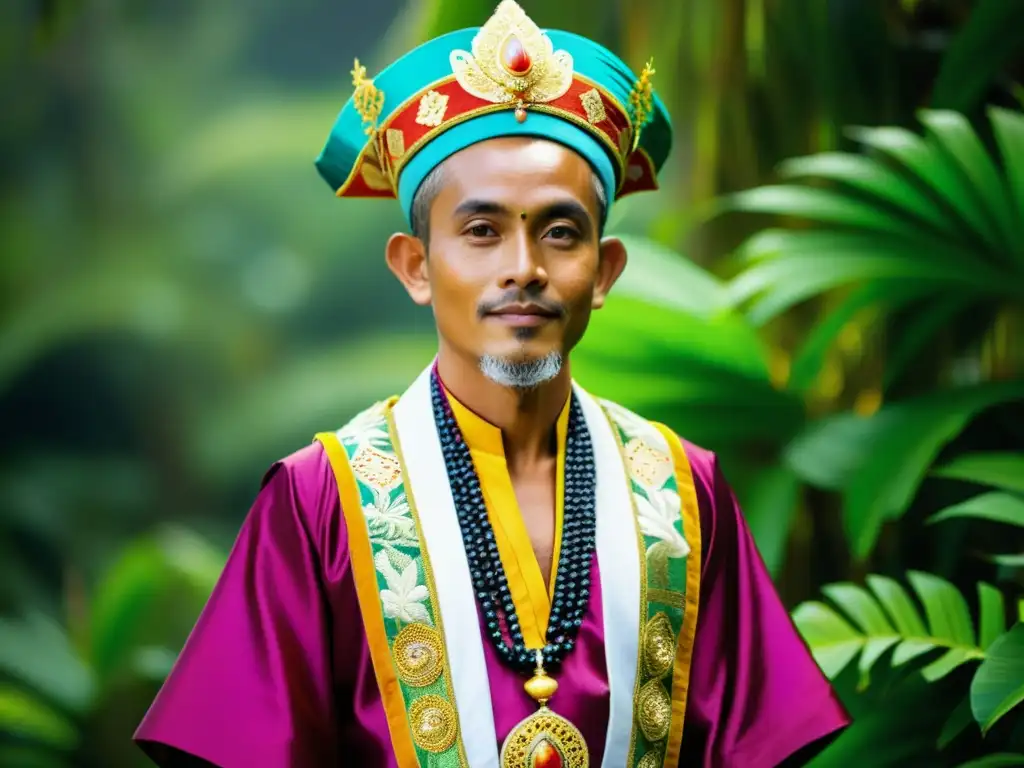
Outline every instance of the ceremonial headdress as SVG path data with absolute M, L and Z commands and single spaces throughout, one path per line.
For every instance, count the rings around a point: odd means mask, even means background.
M 421 45 L 370 79 L 357 59 L 353 71 L 354 92 L 341 110 L 315 166 L 339 197 L 397 198 L 409 218 L 415 193 L 427 174 L 451 155 L 479 141 L 506 136 L 542 137 L 566 145 L 588 160 L 603 183 L 609 202 L 634 192 L 657 189 L 657 175 L 671 148 L 671 128 L 667 112 L 652 87 L 653 67 L 648 63 L 638 77 L 620 58 L 591 40 L 568 32 L 540 29 L 514 0 L 503 0 L 485 25 L 446 34 Z

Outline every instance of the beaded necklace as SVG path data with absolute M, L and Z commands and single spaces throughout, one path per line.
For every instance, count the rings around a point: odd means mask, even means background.
M 557 669 L 574 646 L 589 602 L 591 566 L 596 547 L 596 474 L 592 442 L 575 392 L 571 395 L 564 476 L 563 531 L 545 647 L 541 649 L 527 649 L 488 515 L 478 476 L 468 448 L 442 387 L 435 365 L 431 379 L 432 406 L 475 594 L 486 624 L 488 636 L 502 662 L 523 674 L 533 674 L 525 685 L 526 692 L 540 704 L 540 710 L 523 721 L 508 735 L 502 750 L 502 765 L 521 765 L 520 757 L 530 766 L 586 765 L 587 748 L 581 734 L 571 723 L 548 709 L 547 704 L 558 686 L 544 669 Z

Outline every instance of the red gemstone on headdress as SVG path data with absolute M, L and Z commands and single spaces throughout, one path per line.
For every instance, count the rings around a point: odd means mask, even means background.
M 530 755 L 529 764 L 531 768 L 563 768 L 563 760 L 561 755 L 557 748 L 547 739 L 541 739 L 534 748 Z
M 513 34 L 507 38 L 502 48 L 501 55 L 501 61 L 503 66 L 511 73 L 515 75 L 523 75 L 529 71 L 532 65 L 532 61 L 518 37 Z

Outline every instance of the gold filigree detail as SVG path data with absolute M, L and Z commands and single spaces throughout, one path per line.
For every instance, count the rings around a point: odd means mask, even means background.
M 602 122 L 607 119 L 607 114 L 603 100 L 598 90 L 594 88 L 580 95 L 580 100 L 585 111 L 589 122 L 595 124 Z
M 502 746 L 500 760 L 502 768 L 519 768 L 531 764 L 526 761 L 533 753 L 541 741 L 546 740 L 561 755 L 563 768 L 586 768 L 589 764 L 589 754 L 587 745 L 580 731 L 568 720 L 545 707 L 541 707 L 537 712 L 527 717 L 514 727 Z
M 646 441 L 640 438 L 633 438 L 625 446 L 625 452 L 631 476 L 641 485 L 650 488 L 661 488 L 671 475 L 673 471 L 673 463 L 671 457 L 664 452 L 653 449 Z
M 354 473 L 368 485 L 387 490 L 391 489 L 401 480 L 401 467 L 396 457 L 391 454 L 384 453 L 371 446 L 365 446 L 352 458 L 351 465 Z M 363 174 L 371 166 L 363 165 Z
M 360 64 L 358 59 L 355 59 L 352 73 L 352 80 L 355 90 L 352 97 L 355 109 L 362 119 L 366 136 L 373 136 L 376 132 L 378 119 L 383 108 L 385 96 L 383 92 L 376 88 L 372 80 L 366 76 L 366 68 Z
M 675 661 L 676 647 L 675 637 L 670 620 L 664 612 L 659 612 L 648 621 L 643 631 L 642 646 L 644 664 L 650 676 L 660 678 L 670 671 Z
M 554 51 L 552 42 L 514 0 L 503 0 L 472 41 L 472 52 L 456 49 L 450 53 L 450 62 L 457 81 L 465 91 L 481 99 L 495 103 L 515 103 L 521 108 L 531 103 L 547 103 L 559 98 L 568 92 L 573 80 L 573 59 L 566 50 Z M 511 38 L 515 38 L 521 46 L 529 66 L 520 75 L 512 71 L 502 63 L 503 52 Z
M 444 653 L 442 640 L 438 632 L 422 623 L 417 622 L 404 626 L 394 641 L 392 651 L 399 677 L 407 684 L 414 687 L 422 687 L 433 683 L 440 675 L 443 670 Z
M 668 733 L 671 720 L 671 699 L 660 680 L 654 679 L 644 685 L 637 697 L 636 707 L 637 711 L 636 716 L 645 737 L 652 742 L 662 740 Z
M 431 753 L 441 753 L 450 748 L 456 741 L 458 726 L 456 712 L 450 703 L 440 696 L 429 694 L 417 698 L 412 704 L 409 710 L 409 718 L 413 739 L 417 746 Z
M 401 158 L 405 152 L 405 144 L 403 131 L 399 129 L 390 128 L 385 131 L 385 140 L 389 154 L 394 158 Z
M 654 588 L 649 588 L 647 592 L 647 598 L 649 603 L 658 603 L 682 610 L 685 606 L 685 596 L 679 592 L 668 589 Z
M 636 768 L 660 768 L 663 764 L 664 759 L 660 749 L 654 749 L 646 753 L 636 764 Z
M 431 90 L 422 95 L 415 120 L 418 124 L 429 127 L 437 127 L 443 122 L 450 96 Z
M 653 108 L 653 86 L 650 80 L 656 72 L 653 66 L 653 58 L 648 61 L 630 93 L 628 101 L 628 107 L 630 111 L 633 125 L 633 150 L 638 146 L 641 131 L 650 119 Z

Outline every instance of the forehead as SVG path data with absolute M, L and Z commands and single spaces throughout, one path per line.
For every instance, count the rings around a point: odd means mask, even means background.
M 595 174 L 587 161 L 576 152 L 558 143 L 538 138 L 520 137 L 502 137 L 477 143 L 451 156 L 444 164 L 445 183 L 443 192 L 448 192 L 449 199 L 460 198 L 470 193 L 479 196 L 487 192 L 496 197 L 512 192 L 520 196 L 528 192 L 534 194 L 568 193 L 584 202 L 591 200 Z

